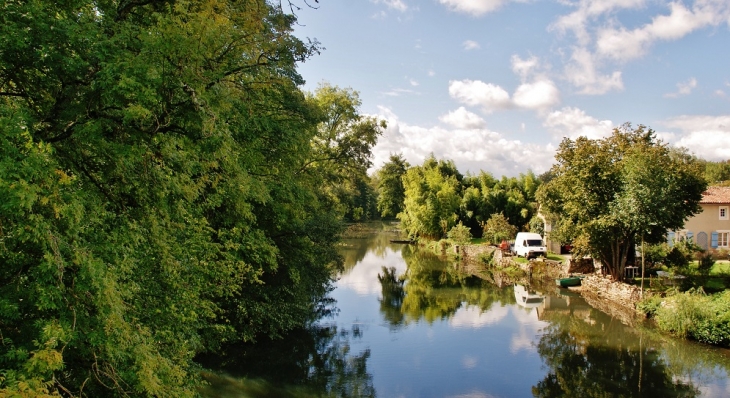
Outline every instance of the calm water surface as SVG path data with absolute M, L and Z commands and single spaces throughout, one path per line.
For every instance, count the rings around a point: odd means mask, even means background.
M 207 396 L 231 397 L 260 396 L 295 397 L 326 396 L 357 397 L 615 397 L 730 397 L 730 352 L 662 336 L 647 326 L 628 327 L 612 317 L 589 306 L 580 296 L 544 283 L 528 280 L 510 281 L 504 275 L 491 275 L 488 281 L 460 272 L 455 264 L 411 246 L 389 243 L 398 236 L 381 230 L 361 239 L 349 239 L 343 248 L 346 264 L 332 294 L 336 313 L 307 330 L 294 333 L 285 340 L 232 350 L 218 365 L 221 376 L 210 375 L 211 387 L 204 392 Z

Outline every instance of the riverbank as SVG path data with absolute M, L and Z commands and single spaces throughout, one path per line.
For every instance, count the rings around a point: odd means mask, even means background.
M 626 325 L 633 325 L 646 318 L 646 315 L 637 309 L 637 305 L 643 297 L 649 297 L 650 293 L 645 291 L 642 294 L 641 287 L 614 281 L 608 276 L 599 275 L 599 270 L 590 259 L 556 261 L 552 260 L 536 259 L 525 262 L 515 261 L 514 256 L 504 255 L 497 247 L 482 245 L 465 245 L 454 247 L 454 254 L 458 255 L 462 263 L 468 264 L 466 269 L 471 269 L 473 274 L 479 276 L 479 268 L 493 267 L 498 269 L 511 268 L 518 268 L 528 275 L 543 278 L 550 281 L 570 275 L 581 274 L 586 276 L 580 286 L 570 290 L 580 293 L 590 305 L 620 320 Z M 490 259 L 487 263 L 484 259 Z

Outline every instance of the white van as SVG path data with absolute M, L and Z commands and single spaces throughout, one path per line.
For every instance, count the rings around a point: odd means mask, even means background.
M 514 247 L 514 254 L 528 258 L 535 258 L 539 256 L 547 257 L 547 250 L 541 236 L 537 233 L 519 232 L 516 237 Z

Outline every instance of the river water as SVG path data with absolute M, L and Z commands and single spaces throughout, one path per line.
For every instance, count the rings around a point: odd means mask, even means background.
M 346 239 L 342 252 L 347 262 L 331 294 L 334 313 L 306 330 L 297 331 L 283 340 L 237 348 L 218 364 L 217 375 L 207 374 L 211 386 L 202 392 L 209 397 L 463 397 L 730 397 L 730 352 L 663 336 L 646 324 L 631 327 L 587 304 L 578 294 L 554 287 L 554 283 L 526 280 L 509 281 L 508 275 L 488 274 L 486 280 L 464 273 L 455 263 L 417 247 L 389 242 L 398 237 L 385 226 L 357 239 Z

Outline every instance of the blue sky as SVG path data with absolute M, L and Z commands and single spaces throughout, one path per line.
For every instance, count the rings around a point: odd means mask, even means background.
M 360 92 L 362 113 L 386 119 L 389 126 L 374 150 L 374 167 L 379 169 L 392 153 L 402 153 L 411 164 L 420 164 L 427 155 L 453 160 L 462 173 L 488 171 L 498 177 L 531 171 L 540 174 L 553 165 L 555 150 L 563 137 L 603 138 L 622 123 L 643 124 L 656 130 L 660 138 L 708 160 L 730 160 L 730 0 L 667 1 L 663 0 L 418 0 L 320 0 L 317 9 L 303 8 L 297 12 L 300 24 L 295 30 L 298 37 L 317 39 L 326 50 L 301 65 L 299 71 L 307 81 L 304 90 L 313 91 L 321 81 Z

